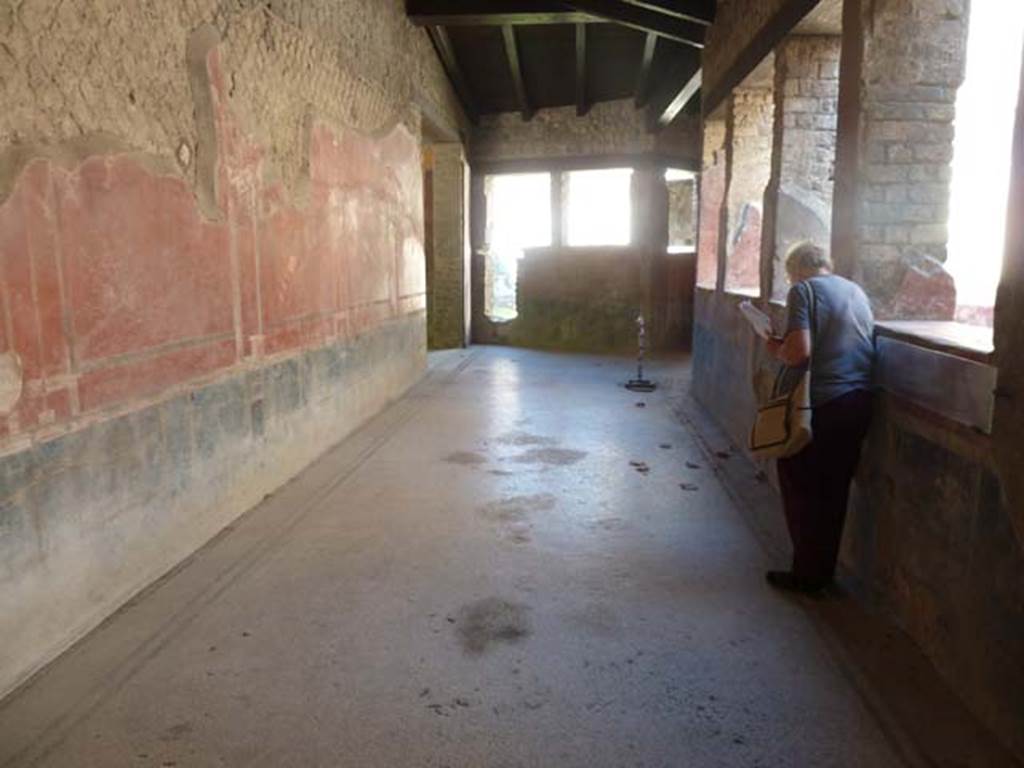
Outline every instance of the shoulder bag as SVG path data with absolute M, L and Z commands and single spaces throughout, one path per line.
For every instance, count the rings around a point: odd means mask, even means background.
M 748 450 L 758 459 L 775 459 L 793 456 L 805 448 L 812 440 L 811 371 L 810 358 L 795 387 L 787 393 L 780 392 L 787 368 L 783 366 L 776 377 L 771 396 L 768 401 L 759 407 L 750 435 Z M 810 323 L 813 350 L 816 326 L 817 300 L 813 286 L 808 280 L 807 284 L 811 294 Z

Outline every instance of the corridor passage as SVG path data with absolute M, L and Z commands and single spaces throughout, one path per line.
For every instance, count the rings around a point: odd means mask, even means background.
M 0 766 L 382 766 L 669 766 L 882 768 L 902 764 L 826 646 L 802 603 L 766 589 L 761 572 L 771 564 L 714 474 L 698 443 L 672 412 L 670 384 L 683 374 L 683 365 L 654 367 L 663 388 L 651 395 L 630 394 L 620 385 L 631 373 L 629 360 L 548 354 L 503 348 L 476 348 L 436 358 L 422 383 L 93 632 L 0 708 Z

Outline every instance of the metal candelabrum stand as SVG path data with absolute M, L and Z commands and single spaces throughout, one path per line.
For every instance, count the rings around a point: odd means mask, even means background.
M 646 336 L 645 321 L 643 315 L 639 314 L 636 321 L 638 329 L 637 375 L 635 379 L 630 379 L 624 386 L 631 391 L 644 392 L 651 392 L 655 390 L 657 385 L 644 377 L 643 366 L 646 349 Z

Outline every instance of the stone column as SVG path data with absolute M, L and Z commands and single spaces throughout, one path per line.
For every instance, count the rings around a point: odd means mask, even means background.
M 773 93 L 771 88 L 736 88 L 730 100 L 726 135 L 727 173 L 725 251 L 725 264 L 724 285 L 727 290 L 739 290 L 760 293 L 760 260 L 764 194 L 770 177 L 773 134 Z
M 432 203 L 433 207 L 433 271 L 430 289 L 430 315 L 428 319 L 428 346 L 432 349 L 463 347 L 469 342 L 470 250 L 468 232 L 468 205 L 469 171 L 462 146 L 456 142 L 433 145 Z
M 967 23 L 967 0 L 903 0 L 896 2 L 845 0 L 833 223 L 833 255 L 842 273 L 856 277 L 870 295 L 880 316 L 919 319 L 952 319 L 955 312 L 955 289 L 951 276 L 941 267 L 946 258 L 948 209 L 955 100 L 964 76 Z
M 765 219 L 763 233 L 763 260 L 765 285 L 770 286 L 770 298 L 785 300 L 787 284 L 783 260 L 788 249 L 799 240 L 811 240 L 825 247 L 830 247 L 839 72 L 841 39 L 837 36 L 790 36 L 775 51 L 775 127 L 772 157 L 772 176 L 765 198 Z

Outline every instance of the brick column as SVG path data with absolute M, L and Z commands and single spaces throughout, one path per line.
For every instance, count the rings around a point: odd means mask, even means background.
M 698 228 L 697 285 L 706 288 L 716 288 L 718 283 L 719 248 L 723 223 L 726 175 L 725 139 L 726 133 L 725 120 L 709 120 L 705 122 L 703 136 L 703 156 L 700 183 Z
M 836 183 L 833 220 L 833 254 L 841 272 L 856 277 L 870 294 L 880 316 L 925 319 L 952 319 L 955 309 L 955 289 L 951 278 L 941 267 L 946 258 L 948 208 L 955 100 L 964 76 L 967 23 L 967 0 L 904 0 L 898 3 L 881 3 L 874 0 L 847 0 L 844 8 Z
M 765 199 L 765 219 L 763 233 L 763 259 L 765 284 L 771 287 L 770 297 L 780 300 L 785 299 L 787 284 L 783 260 L 788 249 L 799 240 L 811 240 L 826 247 L 830 245 L 841 38 L 837 36 L 791 36 L 775 50 L 775 131 L 772 155 L 772 176 Z
M 726 150 L 727 156 L 727 224 L 725 234 L 725 267 L 724 284 L 727 289 L 746 289 L 760 291 L 760 260 L 764 194 L 770 177 L 773 136 L 773 94 L 770 88 L 736 88 L 730 100 L 727 122 Z
M 468 343 L 469 323 L 469 304 L 470 251 L 468 233 L 467 204 L 469 173 L 462 146 L 456 142 L 433 145 L 433 251 L 433 272 L 430 290 L 430 315 L 428 319 L 428 344 L 431 349 L 462 347 Z

